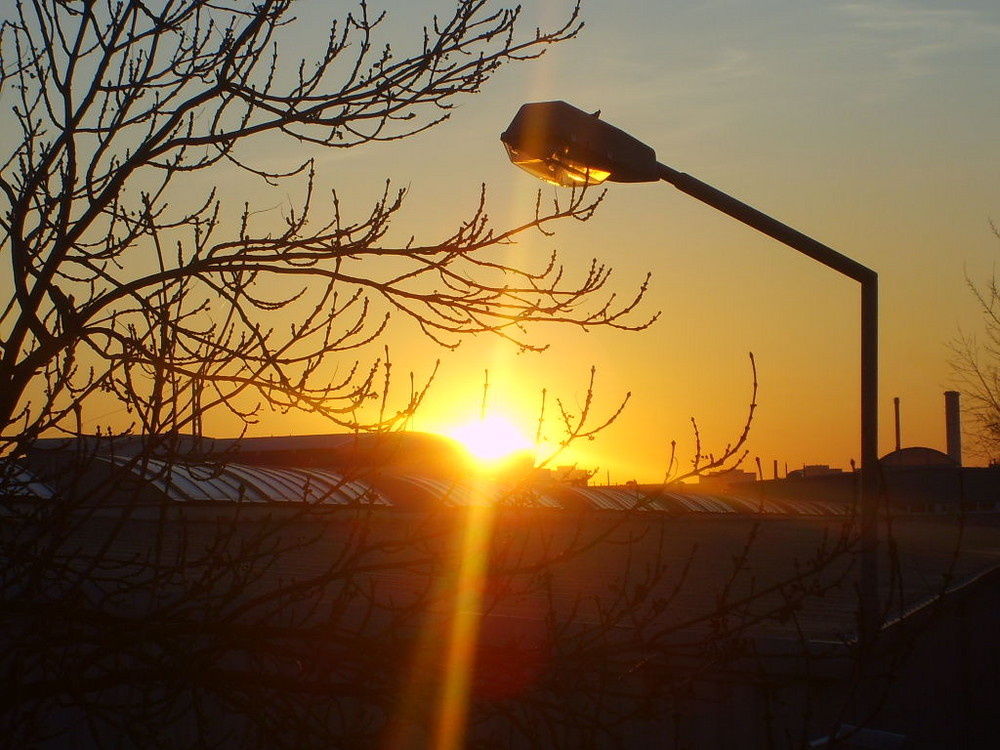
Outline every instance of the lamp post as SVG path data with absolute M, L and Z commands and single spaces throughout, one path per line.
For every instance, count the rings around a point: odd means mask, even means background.
M 658 162 L 653 148 L 599 118 L 599 113 L 590 114 L 561 101 L 524 104 L 501 137 L 512 162 L 537 177 L 557 185 L 581 187 L 605 182 L 641 182 L 666 181 L 684 192 L 858 282 L 861 289 L 861 430 L 860 509 L 861 545 L 859 641 L 863 649 L 871 645 L 879 627 L 878 571 L 877 566 L 878 520 L 877 508 L 878 362 L 878 273 L 698 179 Z

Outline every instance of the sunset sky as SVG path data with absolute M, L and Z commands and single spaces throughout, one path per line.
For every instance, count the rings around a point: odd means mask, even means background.
M 547 200 L 553 190 L 509 165 L 498 137 L 522 102 L 562 99 L 602 117 L 653 146 L 661 162 L 694 175 L 878 271 L 881 285 L 881 454 L 893 448 L 893 397 L 901 397 L 903 443 L 944 449 L 944 391 L 957 385 L 949 364 L 949 342 L 980 325 L 965 279 L 988 280 L 1000 251 L 989 220 L 1000 217 L 1000 6 L 994 1 L 799 2 L 795 0 L 591 0 L 583 5 L 585 28 L 578 39 L 552 48 L 542 60 L 506 68 L 477 96 L 462 100 L 449 122 L 417 139 L 329 154 L 320 165 L 322 176 L 359 213 L 379 195 L 386 177 L 411 191 L 395 230 L 423 241 L 442 238 L 471 213 L 486 182 L 491 219 L 500 227 L 530 218 L 539 186 Z M 577 445 L 555 462 L 599 469 L 598 481 L 657 481 L 664 477 L 672 439 L 683 470 L 694 448 L 690 419 L 697 418 L 705 451 L 717 453 L 742 430 L 752 383 L 748 352 L 756 356 L 760 386 L 747 470 L 758 456 L 768 476 L 775 460 L 783 470 L 819 463 L 845 468 L 859 456 L 859 292 L 856 284 L 663 184 L 611 185 L 603 206 L 590 222 L 557 225 L 555 237 L 531 234 L 509 250 L 512 261 L 540 262 L 555 248 L 572 273 L 584 273 L 593 257 L 615 267 L 614 289 L 627 296 L 652 271 L 652 285 L 636 320 L 661 311 L 657 324 L 639 333 L 538 328 L 532 340 L 551 344 L 544 354 L 521 354 L 504 342 L 481 336 L 450 354 L 402 329 L 387 337 L 396 372 L 426 376 L 439 357 L 442 371 L 413 428 L 438 432 L 478 417 L 485 370 L 489 369 L 489 409 L 533 435 L 544 388 L 552 417 L 555 398 L 576 411 L 585 396 L 591 366 L 596 367 L 596 419 L 606 416 L 629 390 L 633 396 L 624 414 L 597 439 Z M 392 26 L 397 55 L 420 41 L 411 19 L 424 18 L 450 2 L 409 1 Z M 326 426 L 300 417 L 276 417 L 259 425 L 259 433 L 323 432 Z M 526 1 L 526 25 L 550 25 L 565 14 L 569 3 Z M 558 424 L 549 418 L 542 431 L 557 440 Z

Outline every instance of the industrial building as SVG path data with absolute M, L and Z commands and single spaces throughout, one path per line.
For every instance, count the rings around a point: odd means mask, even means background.
M 993 748 L 1000 675 L 1000 514 L 996 513 L 996 470 L 963 468 L 945 453 L 902 446 L 882 459 L 884 495 L 877 573 L 879 628 L 872 643 L 862 643 L 858 626 L 858 530 L 851 473 L 749 482 L 718 491 L 704 487 L 596 487 L 520 472 L 501 478 L 475 477 L 458 446 L 438 436 L 398 432 L 390 435 L 329 435 L 223 441 L 186 437 L 153 444 L 141 437 L 41 441 L 26 461 L 7 473 L 0 527 L 9 551 L 30 550 L 29 560 L 5 560 L 3 587 L 22 607 L 0 645 L 15 655 L 26 641 L 59 669 L 25 677 L 65 687 L 46 715 L 33 703 L 24 710 L 66 730 L 42 748 L 75 748 L 103 719 L 79 720 L 80 707 L 107 701 L 122 710 L 122 692 L 101 692 L 133 657 L 114 646 L 149 639 L 141 653 L 160 653 L 159 632 L 180 622 L 196 643 L 226 639 L 225 668 L 250 664 L 292 697 L 300 684 L 313 717 L 321 700 L 340 701 L 339 716 L 359 700 L 337 693 L 338 667 L 418 641 L 421 629 L 431 628 L 434 658 L 446 659 L 450 609 L 467 593 L 454 581 L 455 553 L 474 518 L 481 524 L 483 565 L 473 598 L 460 605 L 475 614 L 476 689 L 470 709 L 494 717 L 471 728 L 469 741 L 516 750 L 538 745 L 502 722 L 540 705 L 555 713 L 544 721 L 553 747 L 774 748 Z M 156 742 L 226 746 L 226 733 L 237 736 L 247 717 L 222 700 L 210 724 L 182 711 Z M 27 627 L 22 570 L 38 564 L 52 579 L 32 605 L 62 614 Z M 344 677 L 359 696 L 392 688 L 399 676 L 370 668 Z M 214 696 L 220 675 L 207 664 L 186 667 L 184 689 Z M 253 626 L 281 635 L 280 649 L 261 655 L 268 641 L 242 637 Z M 427 693 L 439 678 L 429 673 L 408 677 Z M 38 641 L 38 634 L 67 627 L 75 635 Z M 404 650 L 385 669 L 409 663 Z M 182 594 L 197 597 L 186 616 Z

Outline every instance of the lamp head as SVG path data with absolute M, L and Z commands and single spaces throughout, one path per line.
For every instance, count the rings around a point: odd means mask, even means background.
M 607 180 L 621 182 L 643 182 L 660 180 L 655 151 L 637 139 L 599 119 L 599 113 L 589 114 L 562 101 L 523 104 L 501 138 L 513 163 L 537 177 L 553 184 L 570 187 L 599 184 Z

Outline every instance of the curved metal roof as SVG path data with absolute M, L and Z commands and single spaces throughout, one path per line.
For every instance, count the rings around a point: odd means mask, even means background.
M 49 499 L 55 495 L 51 487 L 41 481 L 30 471 L 25 467 L 15 464 L 4 465 L 0 478 L 0 493 L 9 496 L 15 497 Z
M 840 515 L 845 512 L 843 508 L 830 503 L 786 500 L 754 499 L 730 495 L 708 494 L 693 492 L 660 492 L 644 495 L 633 490 L 609 487 L 568 487 L 564 492 L 584 502 L 586 506 L 596 510 L 633 510 L 666 512 L 675 514 L 694 513 L 729 514 L 737 513 L 746 514 Z
M 527 493 L 515 495 L 501 483 L 483 480 L 458 481 L 410 475 L 402 475 L 395 478 L 404 485 L 417 489 L 445 507 L 467 507 L 517 501 L 529 506 L 536 507 L 563 508 L 563 504 L 549 493 L 535 489 Z
M 612 487 L 579 487 L 536 485 L 527 492 L 514 495 L 502 483 L 481 479 L 445 479 L 409 474 L 394 474 L 392 483 L 377 482 L 377 486 L 358 480 L 349 480 L 334 471 L 318 468 L 266 467 L 241 464 L 199 464 L 173 463 L 158 458 L 138 462 L 133 458 L 118 457 L 106 459 L 126 468 L 169 498 L 178 501 L 240 501 L 253 503 L 286 502 L 338 505 L 368 504 L 403 508 L 417 506 L 467 507 L 508 503 L 545 508 L 655 512 L 672 514 L 726 514 L 843 515 L 847 509 L 830 503 L 798 500 L 754 498 L 740 496 L 676 491 L 639 492 L 634 488 Z
M 152 459 L 141 462 L 134 462 L 124 458 L 111 459 L 136 473 L 171 499 L 182 501 L 240 501 L 257 503 L 268 502 L 298 502 L 341 505 L 364 503 L 389 506 L 389 501 L 368 484 L 355 480 L 348 480 L 339 474 L 325 469 L 283 468 L 260 467 L 237 464 L 206 465 L 188 464 Z
M 584 498 L 593 508 L 612 510 L 661 510 L 665 508 L 655 507 L 656 500 L 655 496 L 645 497 L 634 490 L 605 487 L 576 487 L 571 491 L 575 494 Z

